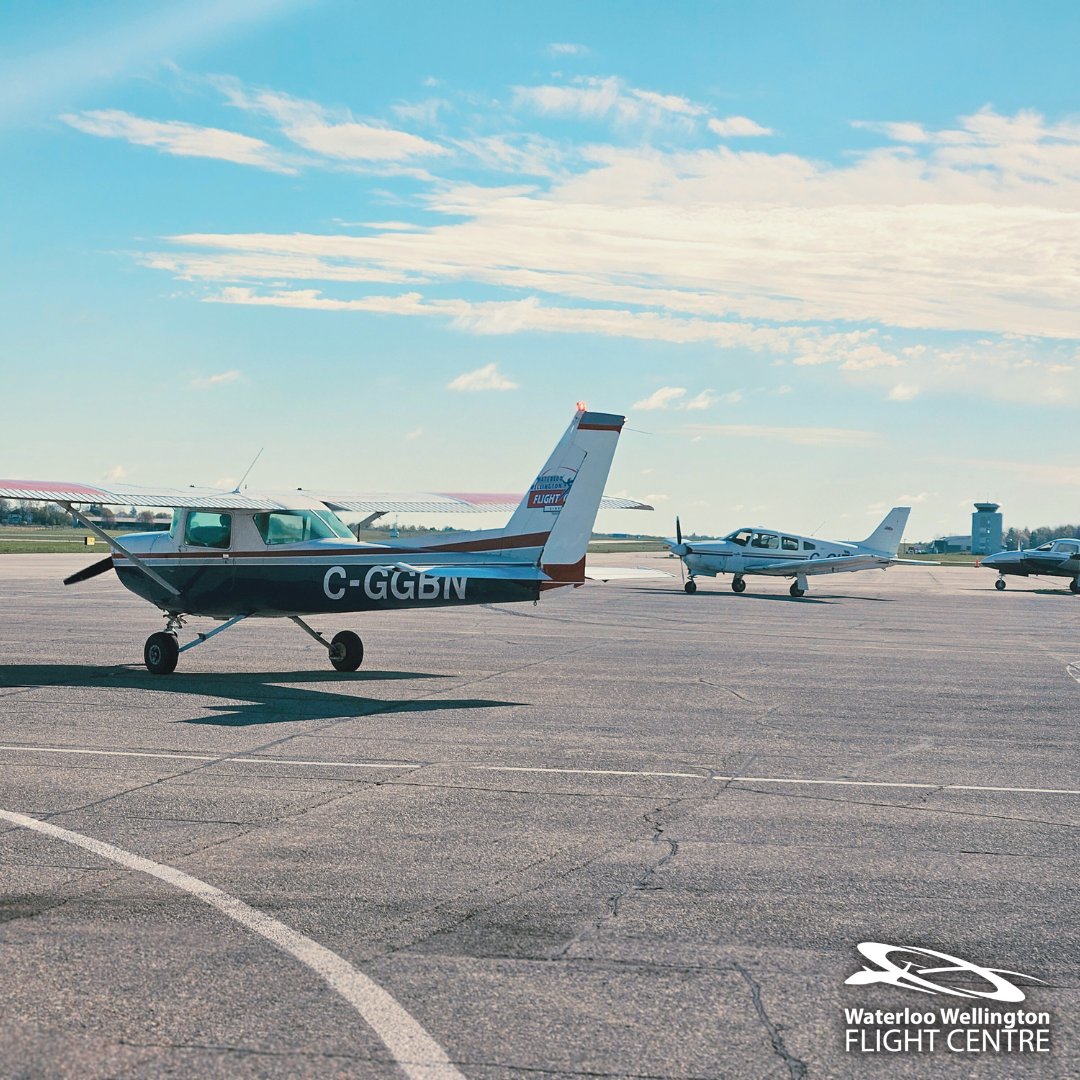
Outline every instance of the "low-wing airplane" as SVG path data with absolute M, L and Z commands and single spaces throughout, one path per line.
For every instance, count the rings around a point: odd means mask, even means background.
M 497 507 L 506 496 L 354 496 L 306 491 L 265 495 L 205 488 L 154 488 L 0 479 L 0 497 L 56 503 L 112 548 L 111 555 L 64 580 L 72 585 L 114 569 L 125 587 L 160 608 L 166 615 L 166 628 L 146 639 L 143 662 L 153 674 L 175 671 L 179 655 L 248 617 L 287 617 L 327 648 L 332 665 L 339 671 L 355 671 L 363 661 L 364 647 L 359 635 L 346 629 L 329 641 L 304 621 L 304 616 L 401 608 L 534 601 L 550 589 L 584 584 L 586 550 L 624 420 L 623 416 L 587 411 L 581 402 L 573 420 L 504 528 L 375 543 L 359 542 L 336 513 L 425 509 L 424 500 L 449 500 L 483 512 Z M 174 510 L 170 531 L 136 533 L 119 540 L 105 533 L 78 506 L 89 504 L 166 507 Z M 186 616 L 210 616 L 224 623 L 181 647 L 177 637 Z M 610 505 L 651 510 L 648 505 L 624 499 L 606 501 Z
M 752 574 L 794 578 L 789 590 L 792 597 L 802 597 L 808 589 L 807 578 L 812 575 L 888 567 L 894 563 L 915 562 L 896 558 L 900 540 L 910 512 L 910 507 L 893 507 L 875 530 L 863 541 L 855 543 L 822 540 L 759 526 L 740 528 L 721 539 L 684 542 L 680 522 L 676 520 L 676 539 L 666 541 L 670 550 L 682 560 L 689 573 L 683 589 L 691 594 L 697 591 L 696 577 L 732 573 L 731 589 L 738 594 L 746 590 L 745 576 Z
M 997 570 L 999 576 L 994 583 L 997 590 L 1006 589 L 1005 575 L 1065 577 L 1070 578 L 1069 589 L 1075 594 L 1080 593 L 1080 538 L 1058 538 L 1033 549 L 1005 551 L 983 558 L 979 565 Z

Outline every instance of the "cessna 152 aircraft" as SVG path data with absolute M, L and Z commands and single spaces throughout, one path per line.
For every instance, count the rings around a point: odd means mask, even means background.
M 807 590 L 807 578 L 812 575 L 886 567 L 894 563 L 915 562 L 896 558 L 899 543 L 910 512 L 910 507 L 894 507 L 866 539 L 857 543 L 826 541 L 762 527 L 740 528 L 722 539 L 683 542 L 680 521 L 676 520 L 676 539 L 666 541 L 672 553 L 680 557 L 689 572 L 683 587 L 689 595 L 697 591 L 696 577 L 700 575 L 715 576 L 722 573 L 732 573 L 731 589 L 738 594 L 746 590 L 745 575 L 754 574 L 795 578 L 789 590 L 792 597 L 802 597 Z
M 1080 538 L 1059 538 L 1033 549 L 1005 551 L 983 558 L 979 565 L 997 570 L 999 575 L 994 584 L 997 590 L 1006 589 L 1005 575 L 1066 577 L 1070 578 L 1069 587 L 1074 594 L 1080 593 Z
M 113 549 L 111 556 L 65 579 L 69 586 L 114 569 L 125 587 L 160 608 L 166 615 L 166 629 L 147 638 L 143 660 L 153 674 L 175 671 L 179 654 L 251 616 L 287 617 L 327 648 L 332 665 L 339 671 L 356 671 L 365 654 L 360 636 L 346 629 L 329 641 L 305 622 L 302 616 L 411 607 L 535 601 L 549 589 L 584 584 L 586 548 L 599 506 L 653 509 L 636 501 L 601 497 L 625 417 L 589 411 L 579 402 L 578 412 L 504 529 L 467 532 L 381 544 L 359 543 L 335 512 L 411 512 L 438 509 L 489 511 L 502 505 L 504 496 L 429 495 L 403 497 L 315 493 L 311 491 L 264 495 L 205 488 L 177 489 L 0 479 L 0 497 L 57 503 Z M 127 535 L 122 541 L 107 535 L 77 507 L 80 503 L 174 508 L 171 530 Z M 223 624 L 181 646 L 177 634 L 190 614 L 224 619 Z

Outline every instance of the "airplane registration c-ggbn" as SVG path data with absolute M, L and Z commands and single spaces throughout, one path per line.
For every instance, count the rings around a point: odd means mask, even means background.
M 56 481 L 0 480 L 0 497 L 57 503 L 113 548 L 111 556 L 64 580 L 73 585 L 114 568 L 122 584 L 166 613 L 166 629 L 147 638 L 143 658 L 150 672 L 164 674 L 174 671 L 180 654 L 250 616 L 287 617 L 327 648 L 332 665 L 340 671 L 356 671 L 365 654 L 360 636 L 346 629 L 329 641 L 304 621 L 304 616 L 416 607 L 537 601 L 547 590 L 584 584 L 586 549 L 599 507 L 653 509 L 630 499 L 604 499 L 603 492 L 624 420 L 622 416 L 590 411 L 581 406 L 534 482 L 516 506 L 503 495 L 430 494 L 406 497 L 328 494 L 306 491 L 263 495 L 214 489 L 101 486 Z M 368 521 L 387 512 L 444 511 L 489 512 L 506 507 L 514 510 L 505 528 L 373 544 L 357 541 L 337 512 L 370 513 Z M 170 531 L 138 533 L 119 539 L 108 535 L 80 509 L 90 504 L 173 508 Z M 210 616 L 224 623 L 182 646 L 178 638 L 186 616 Z

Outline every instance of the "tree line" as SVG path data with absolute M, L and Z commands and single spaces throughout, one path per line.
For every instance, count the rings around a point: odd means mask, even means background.
M 0 497 L 0 524 L 13 525 L 58 526 L 73 526 L 78 527 L 78 523 L 65 511 L 53 503 L 41 503 L 21 500 L 17 502 Z M 95 505 L 88 508 L 88 515 L 97 520 L 107 527 L 115 522 L 117 514 L 109 507 Z M 152 511 L 144 510 L 137 515 L 136 519 L 140 524 L 151 525 L 155 523 L 156 516 Z

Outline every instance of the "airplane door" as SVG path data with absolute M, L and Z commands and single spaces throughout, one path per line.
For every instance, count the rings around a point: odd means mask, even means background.
M 185 525 L 181 550 L 185 582 L 184 592 L 203 607 L 228 609 L 233 599 L 235 590 L 235 561 L 233 555 L 233 514 L 193 510 L 188 513 Z

